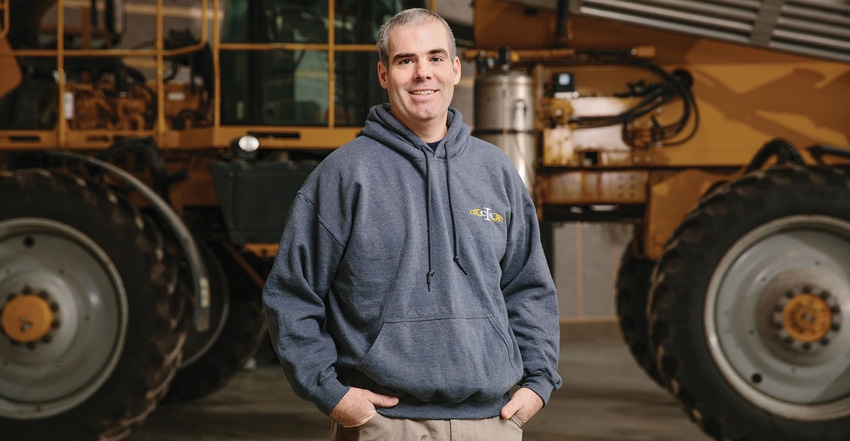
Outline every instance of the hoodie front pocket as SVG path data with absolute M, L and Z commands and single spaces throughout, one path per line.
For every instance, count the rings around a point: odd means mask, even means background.
M 521 379 L 522 371 L 518 350 L 504 332 L 500 331 L 492 317 L 481 317 L 419 319 L 386 321 L 373 345 L 363 360 L 358 369 L 380 385 L 411 395 L 421 401 L 444 401 L 452 403 L 467 401 L 487 401 L 500 398 Z

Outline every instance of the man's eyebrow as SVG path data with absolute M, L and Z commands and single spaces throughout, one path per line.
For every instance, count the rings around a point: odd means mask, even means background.
M 413 53 L 399 53 L 392 57 L 393 62 L 403 59 L 414 57 L 416 55 Z M 448 56 L 448 51 L 439 47 L 438 49 L 433 49 L 428 52 L 429 55 L 439 55 Z
M 392 61 L 394 62 L 403 59 L 409 58 L 414 56 L 416 54 L 410 53 L 400 53 L 393 56 Z

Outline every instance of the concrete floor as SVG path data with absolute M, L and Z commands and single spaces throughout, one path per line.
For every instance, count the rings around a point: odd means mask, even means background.
M 706 441 L 710 439 L 698 429 L 676 405 L 670 395 L 656 384 L 636 365 L 619 336 L 609 331 L 562 340 L 560 372 L 564 380 L 564 387 L 554 393 L 549 404 L 524 427 L 524 441 Z M 275 365 L 260 363 L 256 368 L 241 372 L 223 389 L 197 402 L 161 405 L 127 441 L 323 441 L 328 439 L 329 420 L 310 404 L 299 399 L 293 394 L 281 370 Z

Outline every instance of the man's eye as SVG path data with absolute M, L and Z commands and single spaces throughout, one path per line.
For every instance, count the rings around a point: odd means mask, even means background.
M 443 58 L 441 57 L 433 57 L 432 60 L 434 62 L 442 62 L 443 60 Z
M 408 59 L 404 59 L 399 61 L 399 64 L 408 64 L 412 63 L 412 60 Z

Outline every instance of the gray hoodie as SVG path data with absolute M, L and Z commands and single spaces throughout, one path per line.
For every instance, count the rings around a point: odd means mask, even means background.
M 546 402 L 562 382 L 557 372 L 559 331 L 556 291 L 540 244 L 536 210 L 515 168 L 501 149 L 471 136 L 458 111 L 449 108 L 447 135 L 433 149 L 389 114 L 389 105 L 373 107 L 359 137 L 332 152 L 305 181 L 292 206 L 278 253 L 263 292 L 270 332 L 285 372 L 295 392 L 328 414 L 352 385 L 401 398 L 397 407 L 377 409 L 381 414 L 392 417 L 428 419 L 486 418 L 496 416 L 509 398 L 509 389 L 516 384 L 533 389 Z

